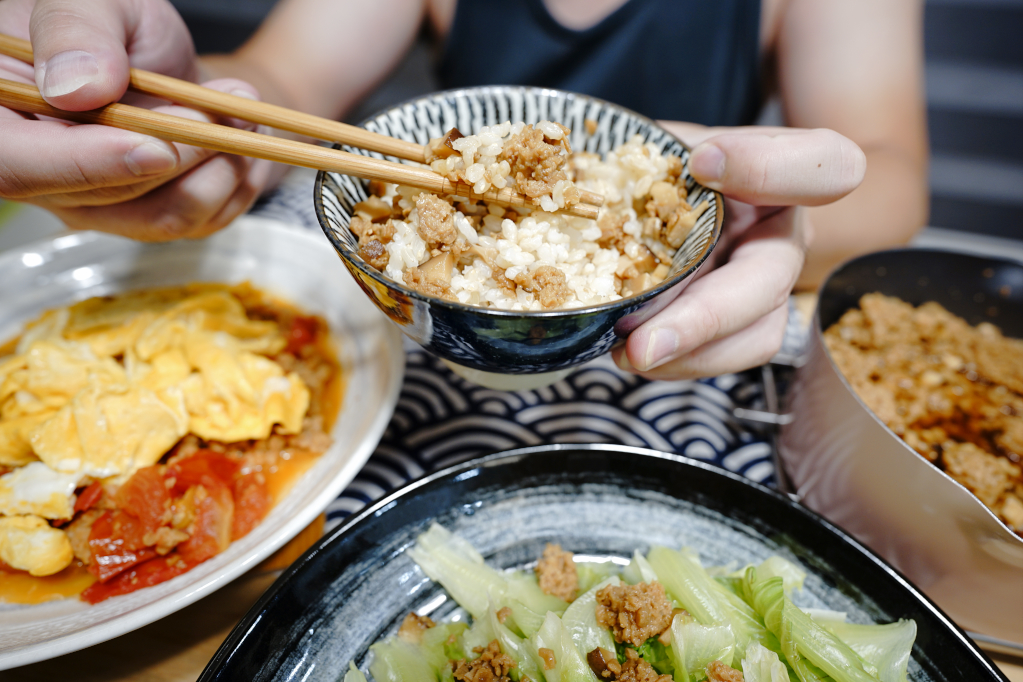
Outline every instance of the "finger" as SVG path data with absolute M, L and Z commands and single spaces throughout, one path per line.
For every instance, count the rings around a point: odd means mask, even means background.
M 699 124 L 675 121 L 660 120 L 656 122 L 681 141 L 691 148 L 703 141 L 709 136 L 707 132 L 715 129 Z
M 218 212 L 203 225 L 195 229 L 189 234 L 189 238 L 199 238 L 207 236 L 225 227 L 237 217 L 247 211 L 255 201 L 262 190 L 269 182 L 274 164 L 264 160 L 253 160 L 248 172 L 243 180 Z
M 17 119 L 0 119 L 0 198 L 24 199 L 47 194 L 129 184 L 149 176 L 173 172 L 179 162 L 177 150 L 170 144 L 152 137 L 97 125 L 70 126 L 60 122 Z
M 1 0 L 0 5 L 0 31 L 8 35 L 25 40 L 29 39 L 29 23 L 35 0 Z M 3 78 L 21 83 L 30 84 L 35 84 L 33 66 L 15 58 L 0 54 L 0 71 Z
M 772 311 L 738 332 L 706 344 L 691 352 L 646 372 L 638 371 L 630 365 L 624 348 L 620 347 L 614 351 L 613 356 L 621 369 L 632 372 L 651 380 L 678 380 L 717 376 L 726 373 L 741 371 L 767 363 L 781 349 L 788 317 L 788 307 L 787 303 Z
M 45 201 L 33 202 L 49 209 L 82 206 L 103 206 L 132 200 L 145 194 L 168 181 L 173 177 L 183 174 L 218 153 L 212 150 L 181 144 L 170 145 L 178 156 L 178 163 L 166 172 L 147 175 L 143 181 L 126 184 L 108 184 L 88 189 L 63 192 L 49 196 Z M 223 79 L 204 85 L 243 96 L 254 97 L 255 88 L 243 81 L 235 79 Z M 171 105 L 154 108 L 155 111 L 200 121 L 208 122 L 212 119 L 204 113 L 183 107 Z M 259 128 L 255 124 L 233 119 L 223 119 L 224 123 L 234 122 L 248 129 Z
M 254 160 L 241 157 L 219 154 L 186 174 L 132 202 L 110 206 L 61 209 L 54 212 L 71 227 L 78 229 L 95 229 L 144 241 L 162 241 L 203 236 L 208 233 L 207 223 L 216 218 L 221 219 L 225 207 L 248 208 L 244 200 L 251 201 L 260 189 L 249 175 Z M 252 188 L 244 188 L 242 184 L 253 184 Z
M 760 134 L 773 135 L 800 134 L 805 133 L 805 129 L 777 126 L 708 126 L 687 122 L 660 120 L 657 123 L 692 148 L 716 136 L 726 134 Z
M 697 182 L 743 202 L 766 206 L 797 205 L 815 206 L 832 202 L 848 194 L 862 182 L 866 167 L 866 157 L 856 144 L 836 132 L 824 129 L 808 130 L 764 130 L 749 129 L 716 135 L 696 147 L 689 162 L 690 171 Z
M 769 312 L 785 304 L 804 262 L 806 248 L 799 230 L 794 209 L 783 209 L 775 212 L 742 234 L 728 262 L 691 283 L 685 291 L 662 311 L 631 333 L 625 345 L 629 363 L 639 371 L 648 371 L 690 353 L 708 343 L 744 329 Z
M 42 96 L 52 105 L 66 110 L 79 111 L 93 109 L 121 99 L 127 88 L 129 76 L 128 40 L 138 22 L 137 9 L 140 3 L 127 0 L 109 0 L 105 2 L 82 2 L 78 0 L 39 0 L 32 14 L 30 27 L 35 63 L 35 79 Z

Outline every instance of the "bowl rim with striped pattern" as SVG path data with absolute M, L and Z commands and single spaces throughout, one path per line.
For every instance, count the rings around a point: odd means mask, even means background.
M 323 207 L 324 182 L 329 172 L 320 170 L 317 174 L 314 186 L 314 207 L 317 220 L 325 235 L 342 259 L 382 285 L 395 288 L 408 297 L 439 307 L 506 318 L 551 319 L 608 311 L 625 306 L 641 305 L 692 276 L 708 259 L 721 238 L 725 213 L 725 202 L 720 192 L 704 187 L 714 199 L 715 219 L 710 238 L 699 255 L 691 260 L 686 267 L 671 275 L 655 286 L 638 294 L 595 305 L 539 311 L 515 311 L 486 306 L 465 304 L 423 294 L 408 287 L 404 283 L 393 280 L 364 261 L 339 238 L 330 224 Z M 555 94 L 570 99 L 580 99 L 613 109 L 657 130 L 681 146 L 684 154 L 692 154 L 692 148 L 654 120 L 625 107 L 600 98 L 564 90 L 531 86 L 488 85 L 484 86 L 453 88 L 413 97 L 379 111 L 360 122 L 360 128 L 388 113 L 419 103 L 445 98 L 455 98 L 482 93 L 517 91 L 529 94 Z M 358 153 L 362 151 L 337 143 L 332 147 Z M 688 177 L 687 165 L 682 172 Z M 387 157 L 395 161 L 403 160 Z

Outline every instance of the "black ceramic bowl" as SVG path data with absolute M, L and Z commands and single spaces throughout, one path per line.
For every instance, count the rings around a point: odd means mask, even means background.
M 685 167 L 683 173 L 692 206 L 706 199 L 711 203 L 675 256 L 669 276 L 659 285 L 634 297 L 592 307 L 544 312 L 513 312 L 454 303 L 420 294 L 392 280 L 362 260 L 349 224 L 354 204 L 367 198 L 367 182 L 335 173 L 319 172 L 314 191 L 315 208 L 321 227 L 346 266 L 375 304 L 411 338 L 428 350 L 457 365 L 485 372 L 508 374 L 532 374 L 552 372 L 575 366 L 607 352 L 619 337 L 626 335 L 678 296 L 708 256 L 719 238 L 724 214 L 721 195 L 694 183 Z M 454 126 L 466 134 L 507 120 L 531 123 L 548 119 L 572 128 L 572 149 L 603 154 L 638 134 L 665 153 L 679 156 L 686 165 L 690 151 L 677 139 L 649 119 L 607 102 L 582 95 L 548 89 L 496 86 L 436 93 L 386 110 L 363 123 L 368 130 L 423 144 Z M 584 120 L 597 121 L 597 131 L 588 135 Z M 347 151 L 380 157 L 381 155 L 343 146 Z
M 231 633 L 204 672 L 200 680 L 340 680 L 350 661 L 366 671 L 368 646 L 395 631 L 405 614 L 414 609 L 442 620 L 455 607 L 403 552 L 434 520 L 473 543 L 492 566 L 521 567 L 536 559 L 551 540 L 574 552 L 623 560 L 655 543 L 693 547 L 708 564 L 757 562 L 776 552 L 800 561 L 809 573 L 803 590 L 795 596 L 798 605 L 844 611 L 853 622 L 890 622 L 904 617 L 916 620 L 918 632 L 909 669 L 910 680 L 1005 680 L 993 665 L 957 627 L 901 575 L 845 533 L 779 493 L 696 460 L 634 448 L 596 445 L 535 447 L 482 458 L 435 473 L 375 503 L 317 543 L 276 582 Z

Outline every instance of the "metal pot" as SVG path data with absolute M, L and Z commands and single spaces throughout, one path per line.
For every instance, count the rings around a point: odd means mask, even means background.
M 1023 339 L 1023 263 L 936 250 L 902 249 L 869 254 L 846 263 L 828 278 L 821 290 L 805 363 L 798 370 L 788 399 L 793 421 L 782 428 L 778 451 L 792 486 L 805 504 L 846 529 L 902 571 L 964 628 L 1016 643 L 1023 643 L 1023 539 L 1014 533 L 968 490 L 918 455 L 861 402 L 830 357 L 822 333 L 866 293 L 879 292 L 917 305 L 934 300 L 974 325 L 986 320 L 1000 327 L 1006 335 Z

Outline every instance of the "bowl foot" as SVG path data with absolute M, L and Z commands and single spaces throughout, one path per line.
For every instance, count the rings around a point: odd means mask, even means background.
M 442 358 L 442 362 L 458 376 L 480 386 L 497 390 L 513 391 L 518 390 L 530 390 L 545 387 L 557 382 L 571 374 L 576 368 L 563 369 L 551 372 L 531 374 L 511 374 L 488 372 L 460 365 Z

